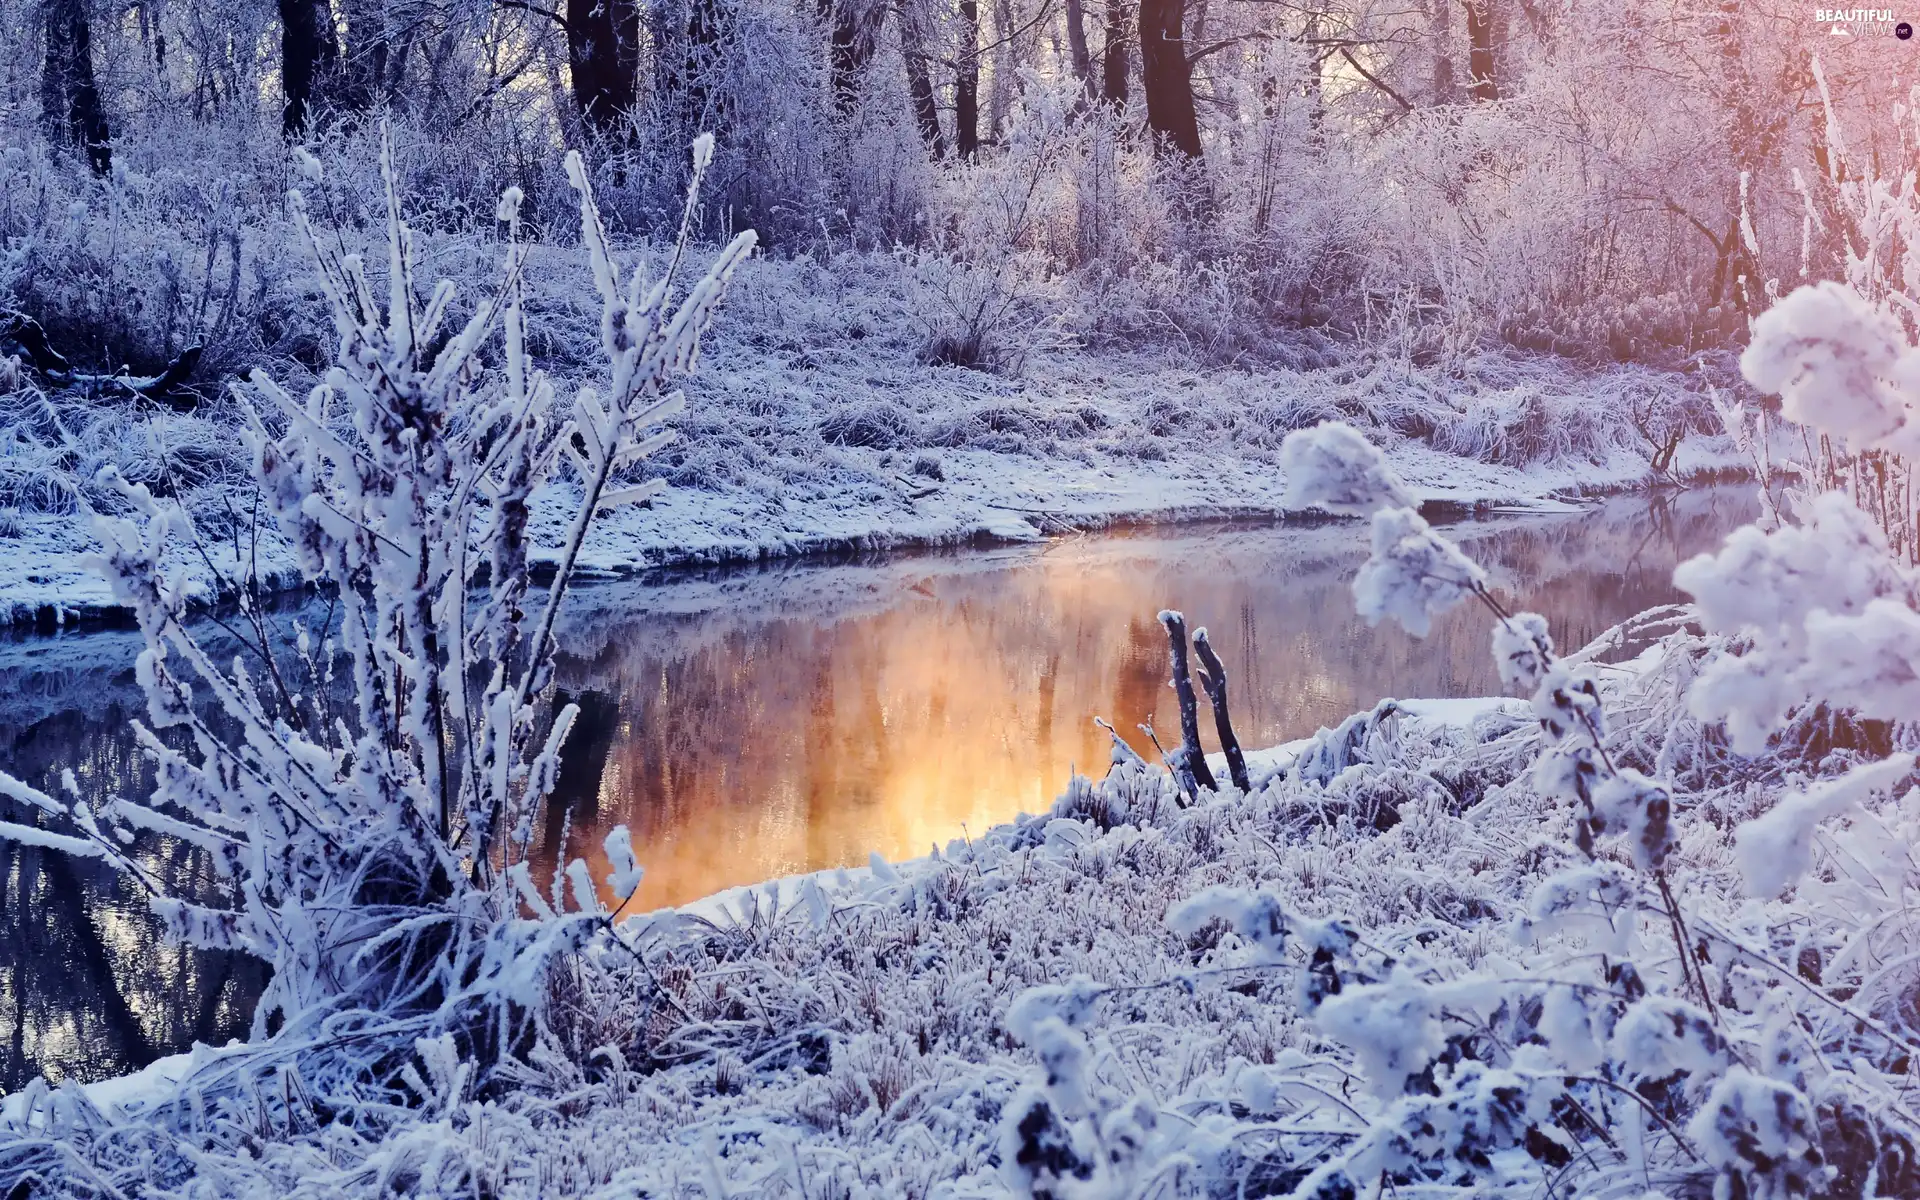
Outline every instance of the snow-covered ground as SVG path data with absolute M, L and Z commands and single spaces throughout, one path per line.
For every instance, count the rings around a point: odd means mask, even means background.
M 1545 880 L 1569 865 L 1560 837 L 1571 814 L 1526 782 L 1541 734 L 1523 702 L 1403 701 L 1397 713 L 1253 755 L 1256 790 L 1180 807 L 1164 774 L 1123 767 L 1098 784 L 1076 783 L 1048 813 L 959 840 L 922 859 L 770 882 L 624 922 L 622 936 L 645 960 L 605 948 L 555 982 L 549 1021 L 567 1056 L 547 1056 L 508 1093 L 483 1100 L 423 1079 L 427 1099 L 378 1140 L 297 1132 L 255 1140 L 230 1102 L 210 1101 L 209 1133 L 177 1142 L 147 1120 L 154 1106 L 228 1092 L 244 1049 L 174 1057 L 133 1078 L 35 1096 L 29 1125 L 77 1140 L 117 1185 L 217 1172 L 220 1197 L 488 1194 L 501 1197 L 955 1197 L 1077 1195 L 1033 1186 L 1036 1141 L 1017 1126 L 1036 1099 L 1084 1092 L 1104 1137 L 1132 1147 L 1169 1196 L 1355 1195 L 1294 1190 L 1438 1088 L 1427 1138 L 1395 1145 L 1395 1190 L 1454 1196 L 1533 1195 L 1572 1158 L 1588 1179 L 1631 1195 L 1709 1195 L 1719 1160 L 1690 1159 L 1671 1135 L 1692 1102 L 1661 1090 L 1636 1099 L 1600 1080 L 1571 1090 L 1612 1144 L 1574 1118 L 1521 1104 L 1491 1125 L 1461 1098 L 1482 1068 L 1508 1088 L 1525 1089 L 1531 1059 L 1573 1039 L 1513 1004 L 1593 973 L 1593 926 L 1530 926 Z M 1669 868 L 1702 930 L 1754 941 L 1712 883 L 1728 859 L 1731 827 L 1767 805 L 1768 776 L 1722 759 L 1678 708 L 1700 641 L 1687 638 L 1602 673 L 1614 753 L 1637 762 L 1663 743 L 1693 794 Z M 1357 1002 L 1400 987 L 1405 1008 L 1365 1029 L 1341 1025 L 1356 1010 L 1306 1002 L 1306 958 L 1270 957 L 1249 930 L 1175 916 L 1192 897 L 1268 896 L 1285 909 L 1291 944 L 1312 943 L 1314 918 L 1343 918 L 1363 949 L 1337 968 Z M 1627 935 L 1651 996 L 1612 1010 L 1623 1031 L 1639 1013 L 1691 1015 L 1657 909 Z M 1070 1008 L 1087 1057 L 1051 1085 L 1032 1048 L 1034 1003 Z M 1727 966 L 1716 1020 L 1729 1038 L 1757 1037 L 1768 981 Z M 1882 1078 L 1863 1057 L 1827 1077 L 1828 1097 Z M 120 1156 L 88 1128 L 138 1131 L 143 1158 Z M 1888 1158 L 1879 1195 L 1911 1195 L 1912 1166 Z M 1829 1041 L 1847 1015 L 1811 1006 L 1809 1037 Z M 1093 1127 L 1065 1117 L 1057 1144 L 1084 1154 Z M 277 1129 L 279 1097 L 260 1097 L 259 1122 Z M 1874 1056 L 1885 1041 L 1862 1029 L 1850 1035 Z M 1420 989 L 1446 997 L 1439 1024 Z M 1871 1160 L 1839 1159 L 1843 1181 Z M 1309 758 L 1333 773 L 1289 769 Z M 1677 1041 L 1646 1053 L 1681 1055 Z
M 150 1194 L 190 1177 L 218 1196 L 774 1197 L 1361 1196 L 1373 1190 L 1456 1197 L 1540 1195 L 1575 1173 L 1583 1193 L 1703 1196 L 1753 1178 L 1817 1179 L 1846 1190 L 1778 1189 L 1778 1195 L 1910 1195 L 1920 1191 L 1914 1133 L 1899 1090 L 1913 1063 L 1900 1012 L 1909 864 L 1897 850 L 1920 831 L 1920 796 L 1828 803 L 1850 770 L 1897 780 L 1910 756 L 1859 766 L 1886 734 L 1823 711 L 1801 713 L 1765 755 L 1744 759 L 1688 709 L 1693 682 L 1740 660 L 1729 636 L 1678 632 L 1629 662 L 1596 667 L 1592 686 L 1552 676 L 1531 701 L 1387 702 L 1330 732 L 1252 755 L 1253 786 L 1183 801 L 1165 770 L 1125 758 L 1101 781 L 1075 780 L 1047 813 L 952 841 L 922 859 L 772 882 L 634 919 L 556 964 L 543 992 L 543 1039 L 475 1095 L 448 1044 L 421 1039 L 407 1080 L 419 1103 L 383 1108 L 376 1138 L 332 1124 L 293 1083 L 263 1088 L 244 1048 L 169 1063 L 94 1091 L 67 1087 L 16 1102 L 0 1149 L 53 1171 Z M 1560 784 L 1547 717 L 1577 702 L 1613 779 L 1658 777 L 1659 871 L 1627 865 L 1635 846 Z M 1768 810 L 1834 814 L 1835 850 L 1787 897 L 1743 892 L 1736 880 L 1740 835 Z M 1790 529 L 1753 555 L 1852 544 L 1884 557 L 1856 514 L 1841 535 Z M 1883 943 L 1848 942 L 1865 914 Z
M 676 422 L 684 437 L 655 466 L 675 486 L 651 505 L 602 515 L 581 559 L 587 573 L 616 575 L 665 564 L 726 562 L 821 551 L 1027 539 L 1114 524 L 1282 514 L 1285 479 L 1277 464 L 1279 442 L 1290 430 L 1333 417 L 1366 423 L 1420 499 L 1476 506 L 1552 506 L 1554 497 L 1634 487 L 1649 479 L 1648 450 L 1627 419 L 1628 409 L 1651 395 L 1698 404 L 1687 379 L 1640 368 L 1587 371 L 1548 359 L 1487 359 L 1459 379 L 1397 364 L 1303 370 L 1196 370 L 1155 357 L 1060 354 L 1037 358 L 1016 378 L 913 364 L 905 333 L 889 346 L 876 334 L 857 357 L 816 357 L 798 371 L 788 361 L 828 335 L 807 325 L 804 310 L 773 330 L 739 317 L 718 331 L 700 374 L 689 381 L 689 412 Z M 15 620 L 96 613 L 112 605 L 105 586 L 85 564 L 92 535 L 73 515 L 20 512 L 0 542 L 0 611 Z M 272 584 L 288 584 L 297 574 L 270 527 L 235 541 L 230 530 L 206 537 L 205 554 L 229 578 L 252 565 Z M 1673 469 L 1690 476 L 1739 466 L 1722 437 L 1695 435 L 1682 444 Z M 575 499 L 561 483 L 537 505 L 533 534 L 550 549 L 559 542 Z M 199 554 L 181 554 L 181 569 L 203 582 L 209 573 Z M 251 511 L 247 492 L 229 496 L 236 513 Z

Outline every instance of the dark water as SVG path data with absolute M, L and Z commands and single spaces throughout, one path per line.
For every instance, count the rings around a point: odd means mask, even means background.
M 1051 803 L 1073 768 L 1104 770 L 1108 749 L 1092 718 L 1103 715 L 1153 757 L 1136 725 L 1149 719 L 1169 746 L 1179 739 L 1157 610 L 1174 606 L 1208 629 L 1228 668 L 1236 725 L 1250 747 L 1301 737 L 1383 697 L 1477 696 L 1497 690 L 1485 614 L 1465 607 L 1441 620 L 1425 641 L 1355 618 L 1348 584 L 1364 553 L 1359 525 L 1130 531 L 1013 548 L 688 573 L 580 588 L 563 636 L 562 688 L 582 706 L 538 856 L 550 861 L 560 846 L 597 862 L 605 829 L 626 822 L 647 872 L 636 907 L 669 905 L 781 874 L 907 855 Z M 242 1034 L 263 973 L 252 961 L 163 946 L 138 896 L 92 864 L 0 841 L 0 1086 L 13 1089 L 37 1072 L 85 1080 L 125 1072 L 160 1054 Z M 1549 615 L 1558 644 L 1571 649 L 1632 613 L 1676 598 L 1671 568 L 1754 516 L 1749 488 L 1689 491 L 1660 505 L 1625 497 L 1573 515 L 1514 517 L 1456 524 L 1451 530 L 1518 603 Z M 131 671 L 136 634 L 107 631 L 0 642 L 0 766 L 46 789 L 71 765 L 87 795 L 100 797 L 145 786 L 128 723 L 143 712 Z M 196 864 L 175 846 L 148 847 L 153 869 L 180 877 Z

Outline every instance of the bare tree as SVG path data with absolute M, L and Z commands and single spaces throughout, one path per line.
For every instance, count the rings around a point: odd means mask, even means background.
M 819 0 L 820 17 L 830 32 L 830 82 L 835 103 L 842 116 L 851 113 L 858 101 L 862 77 L 877 48 L 880 30 L 886 13 L 886 5 L 872 0 Z
M 1176 151 L 1192 160 L 1201 157 L 1201 150 L 1192 82 L 1192 71 L 1184 38 L 1185 0 L 1142 0 L 1140 7 L 1141 72 L 1148 113 L 1148 123 L 1158 148 Z
M 946 140 L 942 130 L 926 47 L 930 39 L 928 18 L 921 0 L 896 0 L 898 23 L 909 96 L 923 141 L 934 160 L 943 159 L 947 152 Z
M 962 21 L 962 44 L 956 65 L 955 102 L 956 143 L 959 155 L 967 160 L 977 157 L 979 146 L 979 83 L 980 69 L 979 46 L 980 24 L 978 0 L 960 0 L 958 8 Z
M 1084 0 L 1065 0 L 1065 20 L 1070 59 L 1073 70 L 1089 100 L 1094 99 L 1096 95 L 1085 25 Z
M 602 138 L 623 139 L 630 130 L 630 118 L 637 102 L 640 37 L 639 7 L 634 0 L 567 0 L 565 18 L 573 98 L 589 131 Z M 696 14 L 701 8 L 699 0 L 695 0 Z
M 390 50 L 389 12 L 386 0 L 344 0 L 342 7 L 346 20 L 346 30 L 336 86 L 332 94 L 342 108 L 356 112 L 369 111 L 386 96 L 388 63 Z
M 1463 0 L 1469 44 L 1469 93 L 1475 101 L 1486 102 L 1497 100 L 1499 95 L 1495 69 L 1494 46 L 1494 23 L 1491 0 Z
M 1433 102 L 1443 104 L 1455 101 L 1457 87 L 1451 43 L 1451 0 L 1432 0 L 1430 37 L 1432 42 L 1431 97 Z
M 1113 105 L 1122 106 L 1127 102 L 1129 91 L 1128 81 L 1130 72 L 1126 13 L 1124 0 L 1106 0 L 1105 19 L 1105 39 L 1102 56 L 1102 98 Z
M 44 56 L 42 82 L 42 113 L 50 137 L 55 142 L 84 148 L 95 173 L 105 174 L 111 166 L 110 136 L 93 70 L 91 28 L 85 0 L 44 0 Z

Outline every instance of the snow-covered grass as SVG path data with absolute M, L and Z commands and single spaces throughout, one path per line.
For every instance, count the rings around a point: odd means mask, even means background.
M 330 1128 L 300 1095 L 235 1080 L 244 1051 L 213 1056 L 186 1074 L 199 1110 L 181 1108 L 171 1087 L 66 1090 L 37 1098 L 31 1133 L 0 1144 L 8 1169 L 32 1165 L 154 1196 L 191 1173 L 219 1195 L 768 1196 L 948 1196 L 1020 1194 L 1007 1118 L 1042 1073 L 1015 1031 L 1025 989 L 1084 978 L 1085 1008 L 1072 1027 L 1090 1049 L 1082 1085 L 1099 1111 L 1132 1113 L 1141 1159 L 1162 1163 L 1158 1195 L 1281 1196 L 1394 1114 L 1403 1077 L 1451 1096 L 1477 1069 L 1526 1071 L 1529 1057 L 1572 1040 L 1551 987 L 1516 1009 L 1496 981 L 1595 974 L 1604 928 L 1528 926 L 1530 896 L 1566 862 L 1570 805 L 1540 797 L 1526 777 L 1542 736 L 1523 704 L 1419 704 L 1255 759 L 1256 791 L 1182 808 L 1166 775 L 1122 766 L 1098 784 L 1078 780 L 1048 814 L 953 843 L 927 859 L 747 888 L 700 906 L 628 920 L 621 941 L 586 950 L 552 977 L 547 1020 L 553 1041 L 503 1095 L 457 1095 L 422 1072 L 423 1101 L 376 1137 Z M 1682 693 L 1708 643 L 1682 633 L 1601 681 L 1621 761 L 1685 763 L 1671 870 L 1697 929 L 1799 965 L 1806 978 L 1783 980 L 1715 943 L 1700 967 L 1714 979 L 1720 1035 L 1737 1047 L 1789 1004 L 1804 1023 L 1780 1052 L 1815 1075 L 1819 1137 L 1845 1185 L 1877 1167 L 1879 1195 L 1912 1194 L 1911 1121 L 1894 1087 L 1903 1034 L 1843 999 L 1870 970 L 1819 939 L 1772 946 L 1759 929 L 1792 935 L 1808 900 L 1743 905 L 1729 894 L 1732 830 L 1800 772 L 1829 775 L 1837 763 L 1793 757 L 1762 773 L 1716 750 L 1712 732 L 1684 716 Z M 1586 1110 L 1519 1107 L 1487 1126 L 1457 1115 L 1390 1175 L 1395 1190 L 1437 1195 L 1535 1194 L 1546 1181 L 1705 1195 L 1716 1172 L 1713 1142 L 1676 1132 L 1700 1103 L 1642 1063 L 1638 1096 L 1607 1066 L 1571 1095 Z M 1231 921 L 1168 922 L 1182 901 L 1224 886 L 1273 897 L 1290 921 L 1341 917 L 1363 951 L 1336 969 L 1350 991 L 1406 974 L 1447 990 L 1425 1051 L 1387 1027 L 1355 1032 L 1302 1000 L 1312 954 L 1273 956 Z M 1648 991 L 1672 1008 L 1683 990 L 1660 912 L 1648 911 L 1621 930 Z M 1895 837 L 1920 817 L 1912 798 L 1876 810 Z M 1324 783 L 1287 768 L 1307 758 L 1335 768 Z
M 1818 545 L 1870 567 L 1888 554 L 1857 510 L 1826 504 L 1848 536 L 1790 529 L 1691 565 L 1712 634 L 1669 632 L 1628 663 L 1592 665 L 1677 623 L 1659 612 L 1555 659 L 1545 621 L 1519 614 L 1492 641 L 1504 674 L 1534 701 L 1386 702 L 1310 740 L 1251 755 L 1252 788 L 1184 799 L 1172 775 L 1124 755 L 1102 781 L 1075 780 L 1047 814 L 953 841 L 925 859 L 771 883 L 637 919 L 553 962 L 534 1040 L 478 1090 L 449 1045 L 423 1039 L 408 1066 L 416 1100 L 348 1130 L 260 1051 L 234 1048 L 97 1090 L 66 1087 L 20 1100 L 0 1165 L 155 1196 L 196 1184 L 217 1195 L 766 1196 L 1350 1196 L 1385 1187 L 1431 1196 L 1579 1194 L 1911 1195 L 1917 1120 L 1900 1097 L 1916 1051 L 1905 900 L 1920 874 L 1902 849 L 1920 830 L 1920 789 L 1907 789 L 1917 733 L 1799 703 L 1752 758 L 1699 715 L 1696 685 L 1749 659 L 1753 620 L 1808 618 L 1768 590 Z M 1401 509 L 1362 589 L 1405 622 L 1473 588 L 1438 595 L 1413 566 L 1455 571 Z M 1310 454 L 1290 453 L 1304 501 L 1351 508 L 1405 494 L 1367 442 L 1336 443 L 1371 460 L 1332 490 Z M 1548 764 L 1578 760 L 1641 786 L 1639 808 Z M 1821 586 L 1881 588 L 1904 574 L 1824 572 Z M 586 871 L 613 883 L 629 866 L 612 844 Z M 1858 682 L 1870 711 L 1902 693 Z M 1768 655 L 1794 654 L 1795 643 L 1769 634 Z
M 110 579 L 143 624 L 138 672 L 155 724 L 187 726 L 192 753 L 143 739 L 162 771 L 148 803 L 60 801 L 0 773 L 0 786 L 59 826 L 0 826 L 20 843 L 100 858 L 146 881 L 127 849 L 137 828 L 193 841 L 229 882 L 224 908 L 154 897 L 176 937 L 269 958 L 276 974 L 251 1042 L 102 1090 L 31 1088 L 0 1128 L 0 1185 L 126 1195 L 1034 1196 L 1043 1197 L 1661 1194 L 1774 1197 L 1920 1192 L 1920 1123 L 1904 1099 L 1920 1048 L 1909 844 L 1920 831 L 1911 709 L 1918 646 L 1906 424 L 1905 329 L 1862 352 L 1854 327 L 1790 300 L 1747 364 L 1771 362 L 1797 414 L 1836 380 L 1881 421 L 1836 430 L 1769 520 L 1681 572 L 1699 606 L 1652 613 L 1570 655 L 1556 650 L 1547 617 L 1503 610 L 1474 562 L 1411 507 L 1419 499 L 1539 501 L 1557 488 L 1642 478 L 1664 379 L 1614 371 L 1561 391 L 1556 369 L 1489 360 L 1463 390 L 1402 362 L 1202 380 L 1160 360 L 1138 376 L 1064 356 L 1018 381 L 906 368 L 899 353 L 774 364 L 750 309 L 737 360 L 715 360 L 694 451 L 615 477 L 631 436 L 661 414 L 729 264 L 694 287 L 682 320 L 622 295 L 578 166 L 612 411 L 587 391 L 549 427 L 522 345 L 591 321 L 562 302 L 524 307 L 515 247 L 502 299 L 443 350 L 425 351 L 447 292 L 420 311 L 404 279 L 380 321 L 354 258 L 314 241 L 344 350 L 331 377 L 356 414 L 350 437 L 255 376 L 288 416 L 286 431 L 252 428 L 267 503 L 341 599 L 357 709 L 336 722 L 304 636 L 307 689 L 263 695 L 246 666 L 207 659 L 159 546 L 183 525 L 143 488 L 107 481 L 147 523 L 102 519 Z M 1075 779 L 1047 814 L 956 841 L 922 860 L 744 890 L 725 902 L 620 921 L 640 866 L 618 827 L 595 858 L 554 865 L 549 899 L 503 845 L 526 846 L 574 709 L 540 729 L 559 605 L 572 569 L 625 570 L 661 552 L 707 559 L 893 537 L 1022 536 L 1123 515 L 1308 509 L 1373 514 L 1372 555 L 1354 585 L 1361 613 L 1423 632 L 1436 612 L 1468 600 L 1493 610 L 1499 676 L 1531 702 L 1433 706 L 1387 700 L 1302 744 L 1254 754 L 1248 782 L 1206 786 L 1178 616 L 1165 612 L 1188 743 L 1153 766 L 1120 745 L 1104 779 Z M 794 329 L 820 320 L 822 348 L 890 336 L 849 328 L 847 297 L 797 304 L 800 275 L 779 286 Z M 620 519 L 583 544 L 594 510 L 666 478 L 699 503 Z M 529 641 L 520 642 L 529 552 L 559 559 L 558 578 Z M 473 536 L 492 543 L 483 639 L 466 624 Z M 1769 485 L 1765 440 L 1726 410 L 1731 439 Z M 458 370 L 501 321 L 503 375 Z M 236 737 L 203 724 L 183 672 L 218 698 Z M 520 538 L 530 489 L 567 455 L 584 487 L 553 475 Z M 411 260 L 388 178 L 393 272 Z M 1659 644 L 1625 665 L 1602 659 L 1652 635 Z M 1285 380 L 1269 410 L 1248 392 Z
M 264 1046 L 172 1065 L 103 1093 L 67 1087 L 20 1100 L 0 1164 L 131 1193 L 204 1185 L 216 1195 L 1353 1196 L 1387 1187 L 1433 1196 L 1615 1194 L 1910 1195 L 1920 1126 L 1899 1096 L 1917 1050 L 1905 900 L 1920 874 L 1901 848 L 1920 830 L 1920 789 L 1909 789 L 1917 730 L 1833 713 L 1818 700 L 1831 685 L 1791 627 L 1835 636 L 1840 618 L 1798 602 L 1839 588 L 1842 612 L 1874 626 L 1908 579 L 1866 515 L 1830 496 L 1808 530 L 1752 531 L 1686 569 L 1710 634 L 1677 629 L 1685 612 L 1656 612 L 1557 656 L 1544 618 L 1502 615 L 1491 644 L 1503 676 L 1533 702 L 1385 702 L 1310 740 L 1252 755 L 1250 787 L 1186 796 L 1176 776 L 1121 751 L 1103 780 L 1076 779 L 1048 813 L 954 841 L 923 860 L 785 881 L 629 921 L 550 962 L 533 1035 L 479 1087 L 451 1042 L 422 1037 L 405 1069 L 414 1102 L 367 1110 L 351 1131 Z M 1356 598 L 1411 627 L 1480 590 L 1481 569 L 1406 508 L 1384 508 Z M 1371 442 L 1332 426 L 1294 435 L 1290 503 L 1357 512 L 1410 497 Z M 1751 757 L 1729 745 L 1712 682 L 1780 659 L 1793 692 L 1784 711 L 1749 689 L 1749 719 L 1772 730 Z M 1904 683 L 1827 654 L 1866 716 L 1898 708 Z M 633 867 L 616 836 L 602 858 L 567 870 L 625 892 Z M 1822 547 L 1854 566 L 1791 585 Z M 1651 634 L 1658 642 L 1628 663 L 1598 664 Z
M 678 425 L 684 437 L 650 467 L 677 487 L 648 511 L 607 523 L 587 552 L 593 570 L 621 571 L 672 560 L 711 561 L 831 548 L 1015 537 L 1104 522 L 1279 511 L 1275 453 L 1286 433 L 1331 417 L 1350 421 L 1392 444 L 1395 466 L 1428 498 L 1499 502 L 1642 483 L 1662 432 L 1676 423 L 1697 433 L 1675 464 L 1681 473 L 1728 465 L 1696 378 L 1639 367 L 1591 367 L 1548 356 L 1462 350 L 1436 362 L 1395 337 L 1220 317 L 1240 349 L 1108 327 L 1178 306 L 1244 305 L 1218 275 L 1160 269 L 1150 304 L 1080 296 L 1059 277 L 1022 303 L 1037 314 L 1000 372 L 934 365 L 949 323 L 936 267 L 964 275 L 984 268 L 936 254 L 849 249 L 832 240 L 745 264 Z M 201 398 L 189 415 L 144 401 L 41 391 L 47 382 L 0 359 L 0 613 L 12 619 L 96 610 L 111 600 L 78 563 L 70 513 L 81 500 L 111 511 L 119 501 L 98 479 L 102 466 L 186 502 L 220 574 L 257 568 L 269 585 L 293 581 L 292 562 L 270 533 L 255 546 L 248 464 L 226 382 L 259 367 L 303 395 L 325 369 L 330 341 L 318 278 L 306 264 L 281 196 L 296 172 L 282 154 L 199 127 L 120 147 L 121 170 L 98 182 L 71 173 L 42 147 L 9 151 L 0 167 L 10 193 L 39 201 L 0 204 L 0 227 L 24 254 L 0 281 L 0 304 L 37 314 L 83 369 L 153 371 L 190 342 L 207 348 L 181 404 Z M 568 390 L 591 374 L 598 329 L 586 253 L 557 230 L 527 253 L 529 353 Z M 433 187 L 446 150 L 402 138 L 399 169 L 432 195 L 406 195 L 424 269 L 456 281 L 459 316 L 492 286 L 498 232 Z M 381 285 L 374 139 L 365 131 L 316 146 L 330 166 L 326 183 L 304 183 Z M 182 144 L 232 178 L 219 187 L 178 166 Z M 664 243 L 623 247 L 658 272 Z M 196 550 L 183 565 L 203 588 L 213 573 Z M 571 503 L 561 495 L 540 505 L 550 515 Z
M 832 267 L 789 261 L 750 262 L 740 275 L 739 302 L 721 318 L 677 426 L 683 435 L 650 468 L 674 486 L 649 507 L 611 514 L 592 534 L 581 563 L 593 572 L 624 573 L 673 562 L 718 562 L 827 550 L 1025 538 L 1114 523 L 1283 514 L 1279 445 L 1289 431 L 1335 417 L 1368 428 L 1421 499 L 1470 504 L 1527 504 L 1561 494 L 1632 487 L 1648 481 L 1650 449 L 1629 418 L 1658 402 L 1700 427 L 1707 408 L 1696 381 L 1635 366 L 1592 371 L 1550 358 L 1483 357 L 1459 378 L 1390 358 L 1291 368 L 1205 368 L 1151 353 L 1056 351 L 1033 355 L 1017 377 L 918 363 L 908 297 L 894 288 L 889 266 L 849 256 Z M 203 418 L 124 403 L 88 407 L 62 401 L 63 434 L 52 431 L 42 398 L 15 397 L 16 437 L 0 466 L 0 608 L 13 620 L 110 608 L 112 599 L 80 559 L 91 547 L 70 516 L 76 496 L 110 507 L 115 497 L 92 483 L 102 465 L 189 501 L 210 560 L 229 578 L 256 567 L 269 585 L 294 582 L 298 573 L 268 521 L 254 539 L 253 500 L 228 404 L 215 405 Z M 528 336 L 557 371 L 583 370 L 564 347 L 591 343 L 591 318 L 564 299 L 583 280 L 571 255 L 540 254 Z M 564 483 L 535 499 L 534 556 L 551 558 L 577 495 Z M 1683 476 L 1739 466 L 1721 437 L 1697 433 L 1683 444 L 1675 466 Z M 197 551 L 182 564 L 201 587 L 211 574 Z

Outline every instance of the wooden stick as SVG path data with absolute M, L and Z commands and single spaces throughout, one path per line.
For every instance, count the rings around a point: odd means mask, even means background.
M 1230 776 L 1234 786 L 1244 793 L 1251 793 L 1252 789 L 1242 749 L 1231 725 L 1228 704 L 1227 679 L 1221 662 L 1211 645 L 1205 627 L 1195 629 L 1193 636 L 1194 647 L 1201 664 L 1201 681 L 1212 705 L 1218 737 L 1227 761 Z
M 1199 785 L 1216 792 L 1220 789 L 1206 763 L 1204 752 L 1200 744 L 1197 711 L 1197 700 L 1188 665 L 1187 633 L 1183 614 L 1173 610 L 1163 610 L 1158 615 L 1169 636 L 1172 682 L 1177 695 L 1183 744 L 1175 753 L 1183 758 L 1185 765 Z

